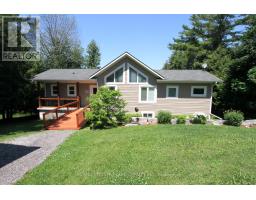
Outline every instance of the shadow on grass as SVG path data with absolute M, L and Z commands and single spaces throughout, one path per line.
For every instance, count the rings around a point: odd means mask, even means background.
M 0 168 L 22 157 L 40 148 L 41 147 L 31 147 L 20 145 L 8 144 L 0 143 Z
M 28 117 L 17 118 L 9 121 L 0 120 L 0 138 L 6 136 L 11 135 L 9 136 L 14 135 L 18 133 L 24 133 L 28 132 L 39 131 L 43 129 L 43 125 L 42 121 L 38 120 L 39 119 L 35 116 L 30 116 Z

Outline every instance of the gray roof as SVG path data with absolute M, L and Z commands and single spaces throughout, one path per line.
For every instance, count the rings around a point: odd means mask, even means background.
M 211 74 L 205 71 L 199 70 L 155 70 L 164 77 L 166 81 L 179 82 L 221 82 L 222 80 Z
M 50 69 L 46 71 L 36 75 L 33 79 L 33 80 L 38 81 L 75 81 L 90 80 L 90 76 L 97 72 L 100 69 Z M 199 70 L 154 70 L 165 78 L 165 79 L 161 81 L 179 82 L 221 82 L 221 80 L 215 76 L 205 71 Z
M 89 77 L 97 71 L 100 69 L 50 69 L 46 71 L 36 75 L 33 79 L 33 80 L 38 81 L 62 81 L 66 80 L 73 81 L 89 80 Z

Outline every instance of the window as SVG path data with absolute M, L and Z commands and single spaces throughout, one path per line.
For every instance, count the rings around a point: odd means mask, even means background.
M 74 84 L 68 84 L 67 87 L 67 96 L 77 96 L 76 89 L 76 85 Z
M 194 97 L 206 97 L 206 93 L 207 87 L 205 86 L 192 86 L 191 89 L 191 96 Z
M 179 89 L 178 86 L 167 86 L 166 89 L 166 98 L 178 98 L 178 93 Z
M 97 92 L 97 86 L 95 85 L 91 85 L 90 88 L 90 94 L 96 94 Z
M 58 89 L 57 84 L 51 84 L 51 96 L 58 96 Z
M 123 66 L 120 68 L 119 68 L 110 74 L 106 76 L 105 81 L 107 83 L 122 83 L 124 79 L 123 80 L 124 68 Z
M 138 71 L 129 64 L 128 63 L 129 67 L 129 82 L 132 83 L 143 83 L 147 82 L 147 77 L 140 72 Z
M 154 112 L 146 111 L 142 112 L 140 113 L 142 113 L 142 117 L 149 118 L 154 118 Z
M 140 87 L 139 102 L 152 103 L 156 102 L 156 88 L 151 86 L 142 86 L 144 87 Z
M 117 90 L 117 86 L 115 85 L 108 85 L 107 87 L 111 90 Z

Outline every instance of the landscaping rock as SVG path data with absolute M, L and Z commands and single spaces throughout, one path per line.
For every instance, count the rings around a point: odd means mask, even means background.
M 254 119 L 252 120 L 246 120 L 242 122 L 242 126 L 247 127 L 252 127 L 256 125 L 256 120 Z

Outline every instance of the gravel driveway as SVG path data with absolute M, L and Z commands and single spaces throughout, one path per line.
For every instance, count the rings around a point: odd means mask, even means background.
M 27 136 L 19 137 L 15 139 L 0 143 L 0 184 L 13 184 L 19 179 L 28 171 L 32 169 L 41 163 L 56 149 L 59 144 L 63 143 L 65 139 L 71 135 L 75 131 L 42 131 L 37 134 Z

